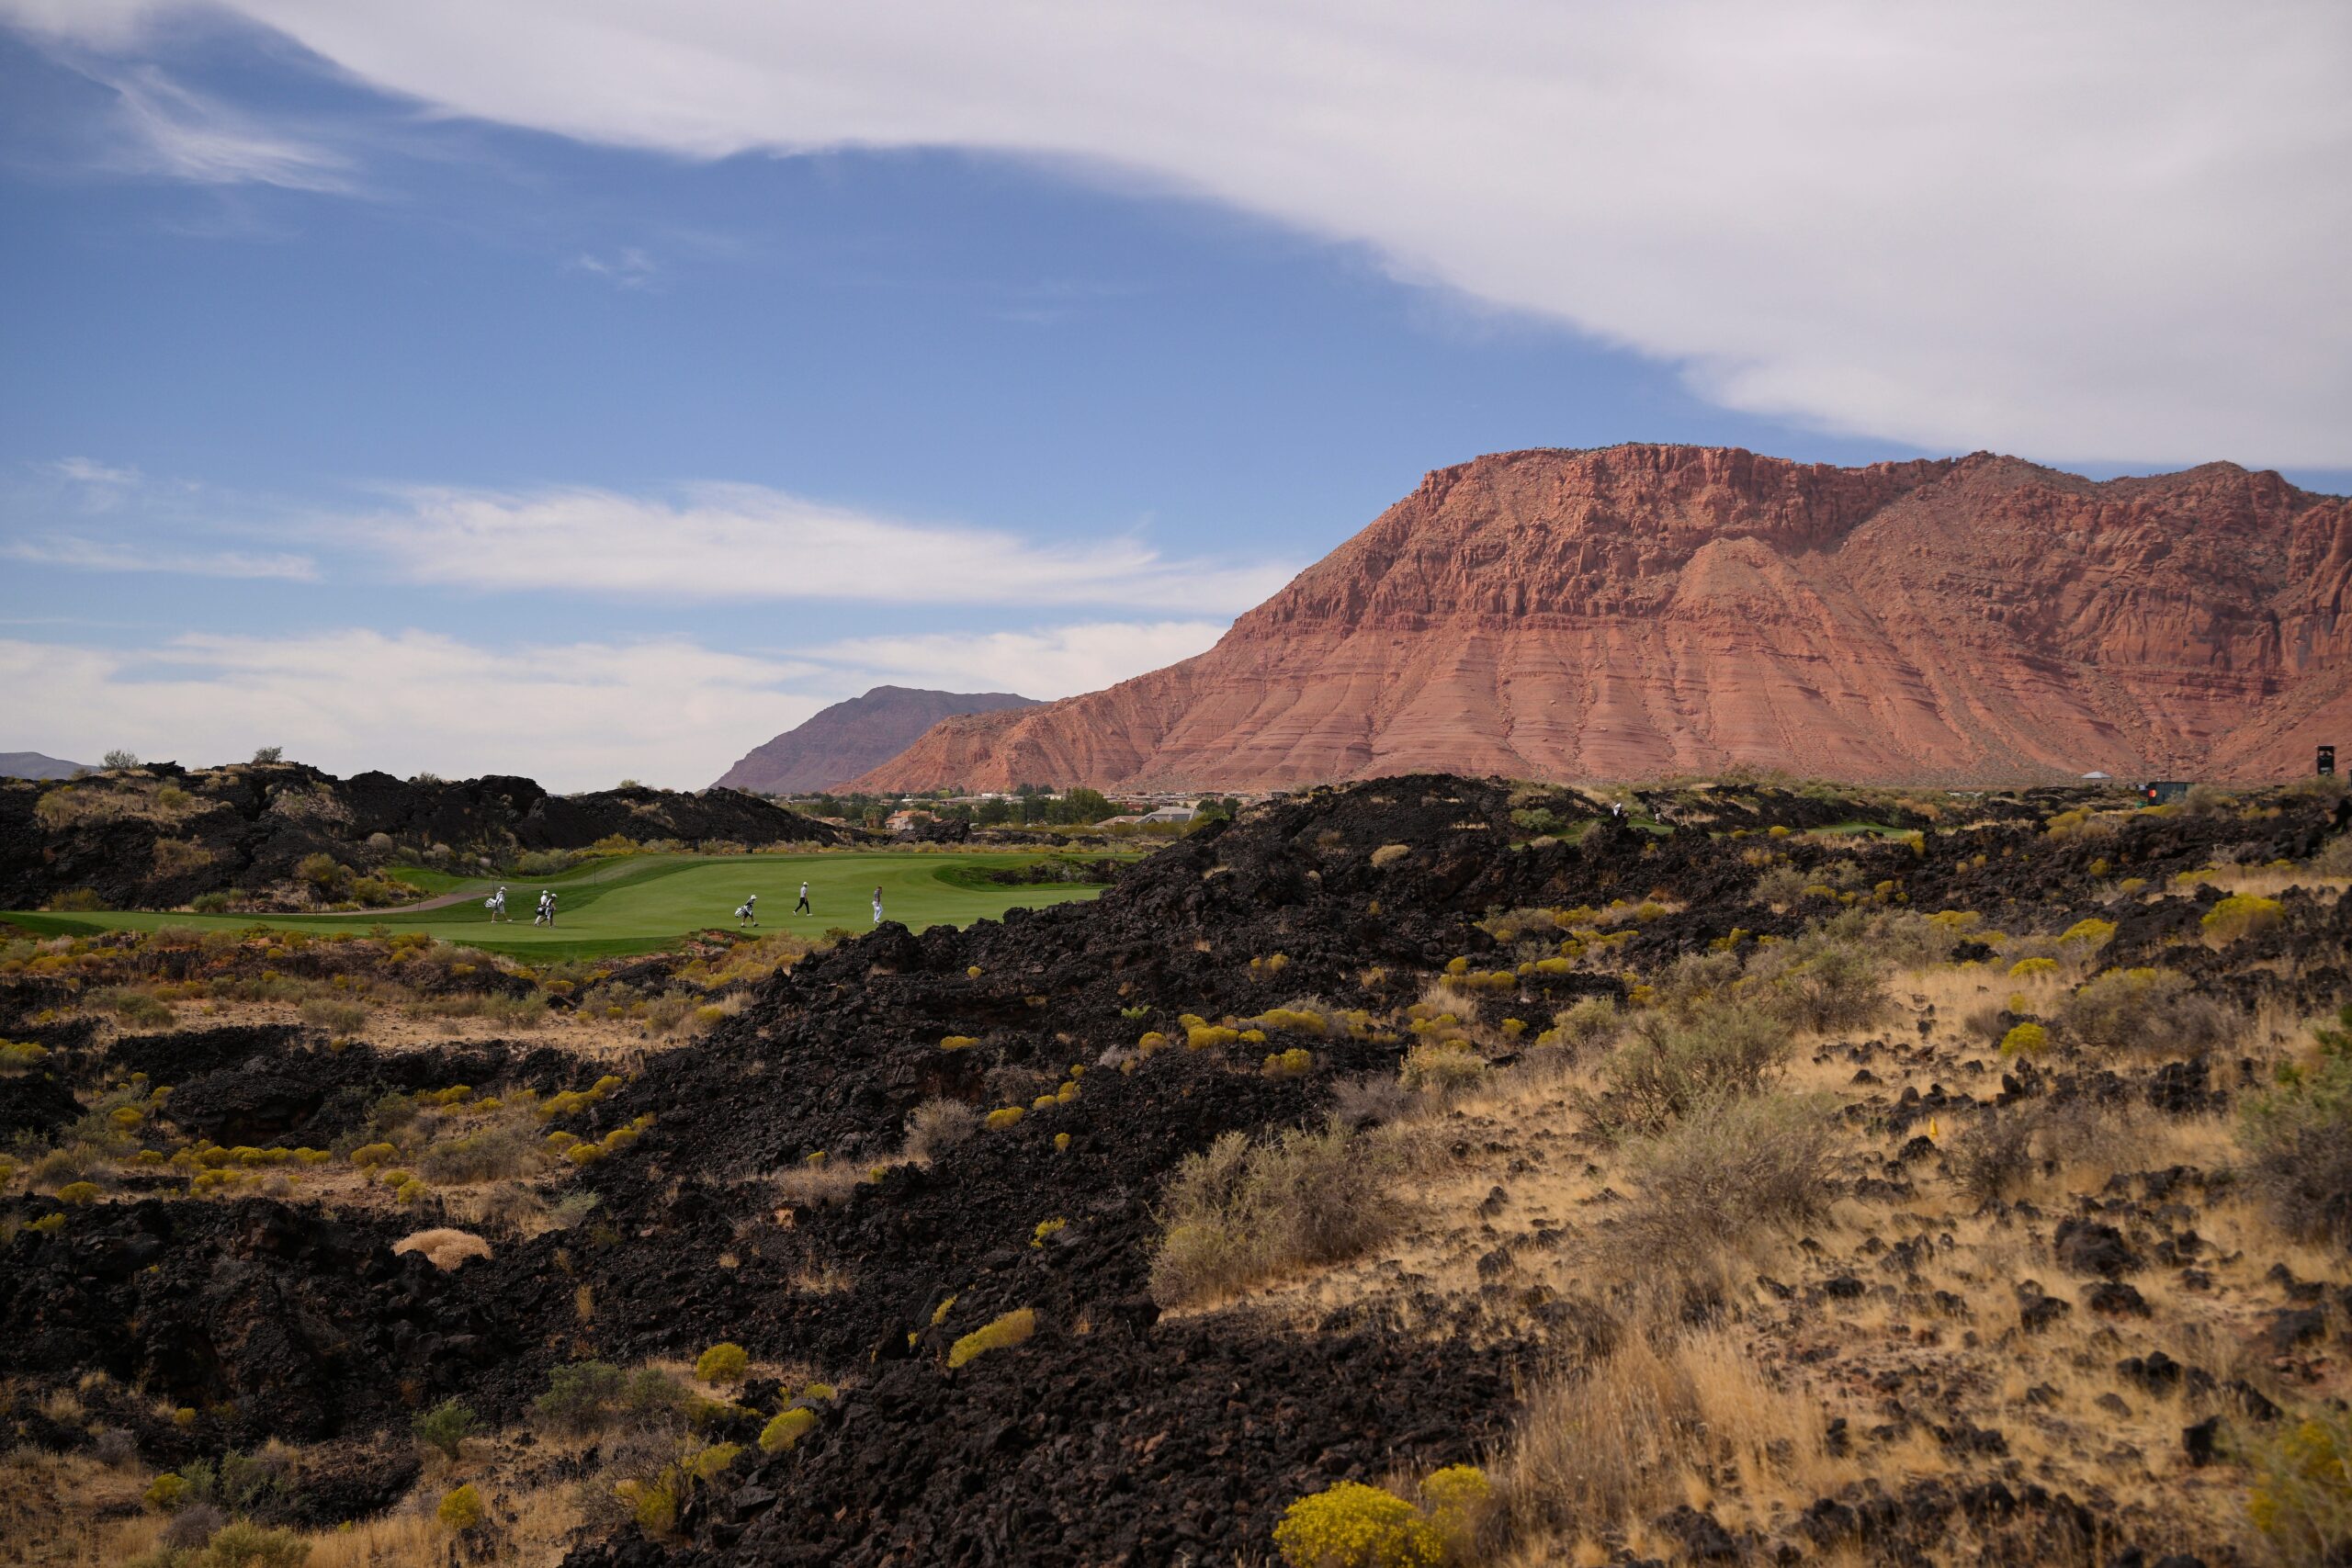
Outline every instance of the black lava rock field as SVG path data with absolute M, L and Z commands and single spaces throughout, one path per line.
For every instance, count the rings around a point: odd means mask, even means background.
M 1098 900 L 917 933 L 894 925 L 810 953 L 734 995 L 686 1043 L 595 1063 L 527 1038 L 389 1046 L 294 1026 L 76 1031 L 69 952 L 0 967 L 0 1038 L 50 1043 L 0 1078 L 0 1136 L 17 1146 L 0 1268 L 0 1369 L 18 1443 L 65 1462 L 111 1431 L 154 1472 L 284 1450 L 252 1518 L 297 1533 L 423 1508 L 463 1480 L 490 1496 L 484 1522 L 436 1536 L 456 1561 L 530 1561 L 527 1496 L 569 1497 L 560 1554 L 576 1568 L 738 1564 L 1028 1564 L 1589 1561 L 2252 1562 L 2266 1547 L 2261 1443 L 2283 1407 L 2324 1412 L 2346 1382 L 2347 1212 L 2261 1219 L 2260 1152 L 2232 1131 L 2352 990 L 2338 873 L 2352 816 L 2327 792 L 2267 791 L 2155 812 L 2073 791 L 1950 795 L 1726 784 L 1618 796 L 1424 774 L 1316 791 L 1193 832 L 1128 872 Z M 1823 1111 L 1817 1198 L 1717 1233 L 1686 1267 L 1663 1176 L 1721 1098 L 1688 1098 L 1644 1134 L 1620 1132 L 1640 1052 L 1729 1008 L 1778 1020 L 1778 1056 L 1747 1089 Z M 1392 1139 L 1394 1224 L 1352 1248 L 1274 1263 L 1233 1290 L 1171 1288 L 1172 1181 L 1235 1138 Z M 586 842 L 613 826 L 600 807 L 477 784 L 426 792 L 363 778 L 321 792 L 350 813 L 340 830 Z M 1352 1557 L 1274 1533 L 1293 1504 L 1352 1482 L 1400 1495 L 1445 1466 L 1478 1466 L 1483 1511 L 1463 1525 L 1424 1497 L 1417 1555 Z M 565 1431 L 548 1416 L 550 1382 L 580 1364 L 668 1367 L 688 1403 Z M 23 801 L 0 802 L 10 886 L 103 881 L 113 840 L 76 842 L 61 874 Z M 2086 995 L 2109 974 L 2162 987 L 2183 1032 L 2118 1040 Z M 221 785 L 221 840 L 247 860 L 280 852 L 265 800 L 303 778 Z M 1749 1450 L 1715 1403 L 1734 1359 L 1787 1426 Z M 1605 1424 L 1578 1393 L 1627 1377 L 1640 1344 L 1658 1424 Z M 456 1400 L 484 1435 L 453 1459 L 411 1442 L 413 1422 Z M 695 827 L 746 838 L 752 805 L 718 800 Z M 1578 1444 L 1611 1445 L 1609 1483 L 1553 1457 Z M 741 1377 L 685 1371 L 715 1345 L 742 1348 Z M 2235 1450 L 2180 1438 L 2210 1415 L 2245 1438 Z M 1977 1174 L 2000 1128 L 2021 1140 L 2013 1170 Z M 411 1239 L 438 1231 L 480 1239 L 454 1263 Z

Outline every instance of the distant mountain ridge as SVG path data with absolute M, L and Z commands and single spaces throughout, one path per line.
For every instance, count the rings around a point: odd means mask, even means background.
M 2222 462 L 2167 475 L 2096 481 L 1995 454 L 1849 468 L 1790 462 L 1737 449 L 1634 445 L 1495 455 L 1441 470 L 1234 626 L 1209 652 L 1112 687 L 1027 711 L 948 719 L 856 783 L 860 788 L 1004 787 L 1022 780 L 1105 788 L 1269 788 L 1430 770 L 1556 780 L 1642 778 L 1746 765 L 1856 782 L 2006 783 L 2084 773 L 2277 780 L 2309 771 L 2315 743 L 2352 744 L 2352 503 Z
M 69 779 L 81 773 L 96 771 L 93 765 L 70 761 L 32 751 L 0 753 L 0 777 L 20 778 L 37 780 Z
M 881 684 L 856 698 L 835 704 L 746 754 L 717 782 L 722 787 L 775 794 L 809 793 L 836 787 L 898 754 L 938 721 L 954 716 L 1038 706 L 1037 700 L 1005 693 L 964 694 Z

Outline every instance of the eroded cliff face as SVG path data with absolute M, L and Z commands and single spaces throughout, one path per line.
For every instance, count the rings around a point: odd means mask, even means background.
M 2352 739 L 2352 503 L 2222 463 L 2157 478 L 2096 481 L 1992 455 L 1851 468 L 1791 463 L 1735 449 L 1632 446 L 1497 455 L 1441 471 L 1193 659 L 1100 692 L 1033 709 L 948 719 L 859 782 L 863 787 L 1009 787 L 1016 783 L 1253 789 L 1432 769 L 1547 779 L 1627 778 L 1748 765 L 1863 782 L 1993 782 L 2104 772 L 2250 779 L 2290 776 L 2309 767 L 2313 743 Z

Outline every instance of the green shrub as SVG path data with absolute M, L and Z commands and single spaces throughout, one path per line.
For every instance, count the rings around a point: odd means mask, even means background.
M 1150 1266 L 1150 1293 L 1165 1306 L 1225 1293 L 1287 1269 L 1351 1257 L 1392 1231 L 1400 1209 L 1387 1184 L 1396 1162 L 1390 1145 L 1335 1123 L 1317 1132 L 1291 1129 L 1254 1145 L 1245 1134 L 1228 1132 L 1204 1153 L 1186 1157 L 1170 1182 L 1161 1216 L 1162 1235 Z
M 127 1025 L 164 1029 L 173 1023 L 175 1016 L 170 1007 L 149 992 L 133 987 L 111 987 L 93 993 L 89 998 L 91 1005 L 110 1010 Z
M 2202 916 L 2200 924 L 2208 937 L 2225 944 L 2278 925 L 2283 917 L 2283 906 L 2278 900 L 2247 894 L 2233 894 L 2222 898 Z
M 1607 1134 L 1656 1134 L 1701 1101 L 1723 1095 L 1757 1093 L 1774 1078 L 1793 1040 L 1790 1024 L 1769 1011 L 1747 1002 L 1706 1004 L 1680 1021 L 1651 1013 L 1636 1021 L 1630 1037 L 1601 1065 L 1602 1092 L 1582 1102 L 1596 1129 Z
M 2080 987 L 2056 1007 L 2055 1021 L 2068 1035 L 2085 1045 L 2102 1049 L 2166 1055 L 2205 1052 L 2231 1040 L 2244 1021 L 2234 1009 L 2216 999 L 2194 994 L 2188 977 L 2170 970 L 2144 967 L 2109 971 Z
M 413 1432 L 417 1440 L 454 1461 L 461 1458 L 464 1441 L 478 1429 L 478 1420 L 471 1409 L 457 1399 L 451 1398 L 416 1416 L 413 1423 Z
M 364 1004 L 321 996 L 301 1002 L 300 1014 L 304 1022 L 339 1038 L 349 1037 L 368 1022 L 369 1012 Z
M 44 909 L 54 912 L 95 912 L 107 910 L 111 908 L 95 890 L 85 887 L 62 891 L 51 897 L 43 906 Z M 44 796 L 44 805 L 49 797 Z
M 2306 1066 L 2282 1067 L 2278 1087 L 2247 1101 L 2238 1130 L 2238 1140 L 2248 1155 L 2247 1185 L 2277 1222 L 2292 1235 L 2342 1244 L 2352 1242 L 2352 1005 L 2339 1010 L 2336 1026 L 2315 1030 L 2314 1059 Z
M 1440 1568 L 1445 1557 L 1444 1542 L 1436 1527 L 1408 1501 L 1385 1489 L 1346 1480 L 1292 1503 L 1272 1532 L 1274 1540 L 1288 1568 Z
M 763 1452 L 773 1454 L 789 1450 L 819 1423 L 815 1410 L 797 1405 L 781 1413 L 768 1422 L 759 1437 L 758 1445 Z
M 436 1518 L 446 1527 L 460 1534 L 475 1530 L 485 1518 L 485 1509 L 476 1486 L 465 1483 L 448 1493 L 440 1501 L 435 1511 Z
M 554 1429 L 581 1434 L 593 1432 L 620 1418 L 644 1422 L 676 1411 L 684 1402 L 684 1391 L 666 1373 L 650 1366 L 628 1372 L 605 1362 L 588 1361 L 558 1368 L 550 1372 L 548 1391 L 533 1403 L 536 1418 Z
M 1017 1106 L 1006 1106 L 991 1111 L 984 1118 L 984 1123 L 989 1130 L 995 1131 L 1006 1130 L 1017 1125 L 1025 1114 L 1024 1108 Z
M 950 1369 L 960 1368 L 981 1355 L 997 1349 L 1015 1347 L 1026 1342 L 1035 1331 L 1035 1309 L 1024 1307 L 1006 1314 L 955 1341 L 948 1353 L 947 1364 Z
M 1782 1094 L 1717 1094 L 1696 1103 L 1660 1134 L 1632 1152 L 1639 1197 L 1625 1224 L 1646 1267 L 1659 1267 L 1678 1259 L 1692 1260 L 1722 1245 L 1768 1226 L 1792 1226 L 1826 1215 L 1833 1194 L 1831 1166 L 1836 1142 L 1836 1110 L 1826 1100 Z
M 2048 1046 L 2048 1035 L 2045 1027 L 2038 1022 L 2026 1021 L 2016 1024 L 2006 1032 L 1999 1044 L 2000 1054 L 2006 1056 L 2039 1056 Z
M 722 1342 L 707 1348 L 696 1360 L 695 1370 L 696 1378 L 708 1384 L 722 1386 L 741 1382 L 751 1363 L 749 1354 L 741 1346 L 729 1342 Z
M 2352 1416 L 2331 1411 L 2242 1440 L 2234 1455 L 2253 1473 L 2246 1501 L 2248 1517 L 2281 1562 L 2297 1565 L 2342 1562 L 2352 1545 Z
M 1483 1077 L 1487 1064 L 1464 1041 L 1455 1039 L 1415 1045 L 1405 1055 L 1398 1079 L 1403 1088 L 1415 1092 L 1446 1094 L 1472 1086 Z

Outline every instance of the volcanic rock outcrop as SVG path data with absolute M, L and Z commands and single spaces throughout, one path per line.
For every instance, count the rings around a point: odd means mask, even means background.
M 718 787 L 774 794 L 793 794 L 834 788 L 895 756 L 937 722 L 954 716 L 1037 706 L 1037 700 L 1005 693 L 961 694 L 881 684 L 855 698 L 833 705 L 743 756 L 718 782 Z
M 1135 787 L 1278 787 L 1432 769 L 1553 779 L 1642 777 L 1744 765 L 1862 782 L 1972 783 L 2065 778 L 2089 771 L 2255 780 L 2307 771 L 2315 743 L 2352 741 L 2352 503 L 2222 462 L 2153 478 L 2095 481 L 1992 454 L 1847 468 L 1785 461 L 1735 449 L 1641 445 L 1494 455 L 1430 474 L 1415 491 L 1235 626 L 1209 652 L 1110 688 L 1034 709 L 948 719 L 857 783 L 858 788 L 1008 787 L 1022 782 Z

